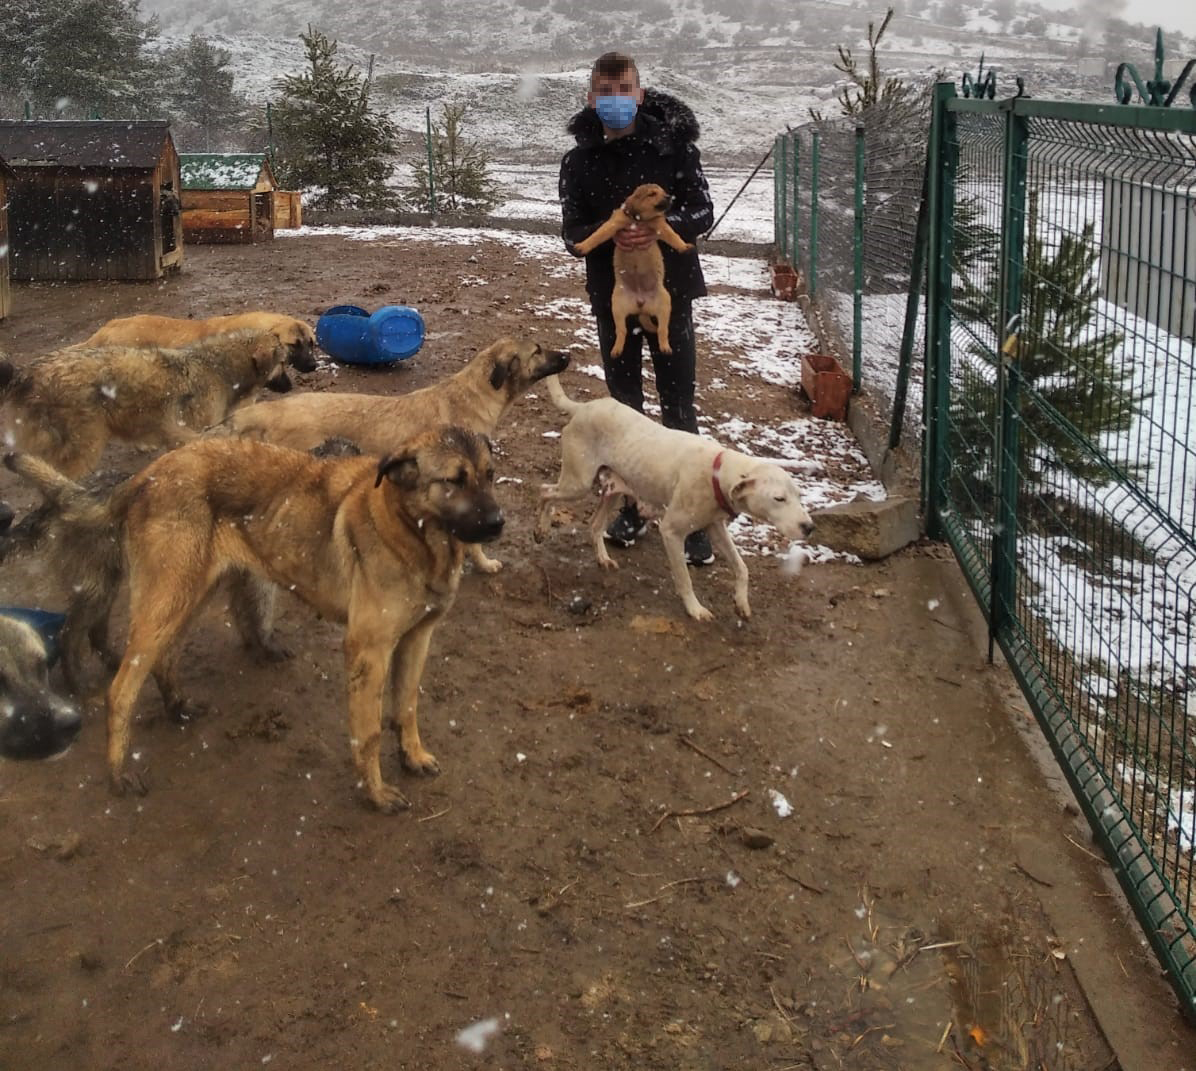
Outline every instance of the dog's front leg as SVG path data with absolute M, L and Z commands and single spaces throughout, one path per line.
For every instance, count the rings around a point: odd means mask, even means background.
M 230 608 L 244 646 L 259 660 L 265 662 L 280 662 L 292 657 L 292 652 L 274 640 L 272 629 L 277 589 L 275 585 L 243 569 L 231 572 L 230 591 Z
M 403 635 L 394 653 L 394 701 L 397 705 L 397 719 L 400 736 L 400 749 L 404 766 L 410 770 L 425 774 L 437 774 L 440 768 L 436 758 L 422 746 L 417 725 L 417 703 L 420 683 L 432 634 L 440 618 L 440 614 L 429 614 Z
M 660 524 L 660 528 L 665 549 L 677 592 L 681 598 L 689 616 L 699 621 L 708 621 L 713 619 L 713 614 L 698 601 L 695 594 L 686 561 L 684 549 L 684 539 L 691 527 L 683 521 L 679 524 L 675 516 L 671 519 L 667 512 Z
M 738 612 L 745 620 L 750 618 L 751 612 L 748 597 L 748 569 L 737 549 L 725 522 L 717 521 L 706 529 L 716 549 L 731 564 L 734 576 L 734 600 Z
M 687 252 L 695 248 L 692 243 L 687 242 L 678 235 L 664 217 L 660 217 L 654 229 L 657 237 L 678 252 Z
M 493 575 L 502 570 L 503 564 L 500 560 L 492 558 L 486 555 L 481 545 L 476 543 L 466 544 L 468 553 L 475 568 L 483 573 Z
M 370 633 L 354 631 L 351 617 L 345 640 L 351 746 L 354 763 L 371 803 L 384 813 L 394 813 L 411 805 L 397 788 L 383 781 L 380 766 L 382 711 L 386 680 L 393 649 L 393 637 L 385 633 Z
M 576 251 L 582 254 L 587 254 L 604 242 L 613 239 L 616 233 L 625 227 L 630 225 L 631 221 L 625 214 L 617 210 L 610 218 L 581 242 L 575 243 L 574 247 Z

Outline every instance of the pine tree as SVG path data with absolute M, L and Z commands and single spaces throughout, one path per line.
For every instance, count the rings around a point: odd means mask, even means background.
M 175 122 L 175 137 L 180 147 L 190 151 L 208 151 L 240 147 L 233 144 L 246 117 L 248 106 L 244 96 L 235 91 L 233 74 L 228 68 L 232 55 L 197 34 L 193 34 L 187 43 L 170 49 L 164 54 L 162 64 L 167 80 L 169 101 Z
M 98 114 L 108 119 L 153 114 L 155 101 L 155 66 L 145 48 L 158 34 L 156 18 L 142 19 L 138 0 L 8 0 L 0 6 L 0 80 L 9 95 L 29 99 L 38 117 L 72 117 Z
M 465 138 L 462 129 L 467 108 L 465 104 L 447 104 L 443 105 L 441 122 L 432 124 L 434 190 L 436 198 L 436 210 L 449 213 L 485 212 L 501 200 L 497 186 L 489 177 L 489 157 L 485 151 Z M 407 192 L 409 202 L 416 208 L 427 210 L 429 202 L 428 164 L 425 154 L 411 164 L 414 182 Z
M 1036 199 L 1031 195 L 1027 217 L 1027 240 L 1022 279 L 1022 313 L 1015 340 L 1021 383 L 1018 399 L 1019 430 L 1017 463 L 1021 481 L 1030 490 L 1044 491 L 1050 473 L 1064 471 L 1095 484 L 1109 483 L 1109 472 L 1082 444 L 1130 429 L 1144 397 L 1134 391 L 1132 365 L 1119 357 L 1124 339 L 1118 331 L 1097 331 L 1099 287 L 1096 269 L 1099 255 L 1091 221 L 1077 234 L 1064 233 L 1052 249 L 1038 231 Z M 953 419 L 959 436 L 974 452 L 978 443 L 992 442 L 997 420 L 996 367 L 991 349 L 975 344 L 968 350 L 975 374 L 967 376 Z M 1001 326 L 993 322 L 993 311 L 1000 308 L 999 275 L 995 271 L 984 290 L 973 288 L 955 301 L 956 315 L 987 328 L 999 345 L 1004 339 Z M 985 457 L 970 478 L 981 502 L 991 493 L 991 451 L 980 451 Z
M 396 130 L 392 122 L 370 106 L 369 86 L 351 64 L 343 67 L 336 62 L 337 42 L 311 27 L 301 36 L 310 68 L 300 75 L 286 77 L 275 84 L 283 96 L 273 109 L 279 147 L 277 172 L 283 185 L 314 189 L 313 205 L 326 208 L 359 207 L 386 207 L 393 203 L 395 193 L 385 184 L 394 170 L 388 158 L 396 152 Z

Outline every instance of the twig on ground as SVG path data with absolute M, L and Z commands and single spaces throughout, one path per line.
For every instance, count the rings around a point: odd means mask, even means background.
M 1019 863 L 1015 861 L 1012 865 L 1012 869 L 1016 870 L 1037 884 L 1049 888 L 1054 888 L 1053 883 L 1038 877 L 1029 871 Z
M 1103 863 L 1108 862 L 1103 858 L 1085 848 L 1069 835 L 1069 834 L 1065 834 L 1066 839 L 1085 854 L 1098 862 Z
M 156 938 L 135 954 L 125 965 L 125 971 L 142 955 L 151 949 L 162 945 L 164 939 L 160 938 Z
M 681 742 L 702 756 L 728 774 L 735 775 L 736 771 L 732 770 L 720 760 L 709 753 L 695 743 L 684 734 L 679 733 L 678 738 Z
M 442 810 L 433 814 L 416 819 L 420 823 L 430 821 L 438 818 L 448 813 L 451 809 L 451 804 Z
M 669 817 L 696 816 L 708 814 L 723 810 L 739 802 L 750 794 L 750 790 L 744 790 L 734 796 L 730 800 L 709 807 L 678 810 L 668 810 L 661 815 L 653 826 L 650 832 L 655 832 Z
M 949 1033 L 952 1027 L 953 1023 L 950 1019 L 944 1026 L 944 1029 L 939 1042 L 934 1052 L 941 1054 Z
M 780 873 L 789 880 L 797 884 L 804 889 L 818 895 L 823 895 L 826 890 L 810 884 L 804 881 L 800 878 L 790 873 L 782 868 L 778 868 Z
M 782 1007 L 778 998 L 771 984 L 769 984 L 769 991 L 775 1007 L 782 1018 L 785 1022 L 792 1022 L 793 1018 L 786 1013 Z
M 884 1030 L 890 1030 L 894 1028 L 896 1024 L 889 1024 L 887 1025 L 880 1025 L 869 1028 L 855 1038 L 849 1047 L 848 1051 L 852 1050 L 868 1035 L 874 1032 Z
M 670 889 L 681 885 L 705 881 L 717 880 L 708 876 L 698 876 L 680 879 L 666 883 L 659 888 L 654 896 L 645 900 L 629 902 L 624 906 L 628 909 L 647 905 L 658 901 L 662 898 L 661 894 Z

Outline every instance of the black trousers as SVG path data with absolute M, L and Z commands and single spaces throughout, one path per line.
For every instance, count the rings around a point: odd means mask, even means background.
M 662 412 L 662 424 L 666 427 L 698 433 L 698 424 L 694 405 L 696 362 L 696 351 L 691 300 L 674 298 L 668 332 L 672 354 L 662 354 L 658 349 L 656 333 L 642 331 L 636 318 L 630 319 L 624 351 L 620 357 L 614 359 L 610 352 L 615 340 L 615 327 L 610 306 L 593 306 L 606 382 L 610 396 L 642 413 L 644 406 L 642 370 L 642 342 L 647 336 Z

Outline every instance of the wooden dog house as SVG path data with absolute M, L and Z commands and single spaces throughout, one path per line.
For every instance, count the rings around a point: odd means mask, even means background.
M 195 243 L 250 243 L 272 239 L 275 226 L 275 195 L 278 187 L 266 155 L 261 153 L 231 153 L 227 154 L 181 154 L 183 226 L 185 241 Z
M 13 280 L 149 280 L 180 267 L 183 259 L 182 227 L 179 218 L 179 162 L 166 121 L 63 120 L 41 121 L 0 120 L 0 154 L 11 170 L 7 182 L 9 265 Z

